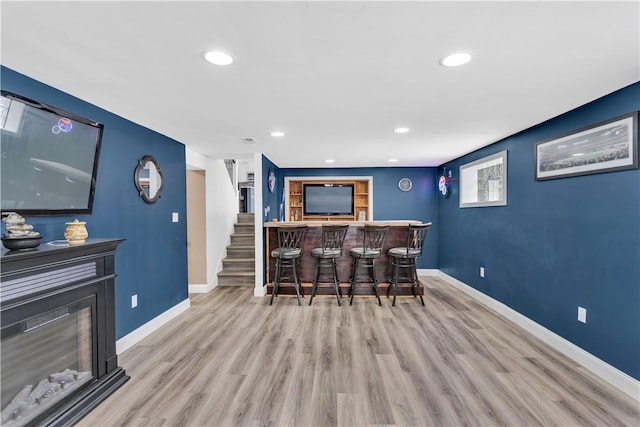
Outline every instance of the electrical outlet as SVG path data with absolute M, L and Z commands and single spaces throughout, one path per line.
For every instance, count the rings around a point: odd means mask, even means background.
M 480 277 L 483 278 L 485 277 L 485 271 L 484 267 L 480 267 Z
M 578 321 L 583 322 L 581 323 L 586 323 L 586 318 L 587 312 L 586 308 L 580 307 L 578 307 Z
M 131 308 L 136 308 L 138 304 L 137 298 L 137 294 L 135 294 L 131 296 Z

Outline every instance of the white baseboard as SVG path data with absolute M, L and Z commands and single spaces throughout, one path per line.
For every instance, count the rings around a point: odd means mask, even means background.
M 265 283 L 265 285 L 257 287 L 254 287 L 254 296 L 257 297 L 262 297 L 266 295 L 267 293 L 267 286 Z
M 575 361 L 623 392 L 640 402 L 640 381 L 619 370 L 574 344 L 500 302 L 464 283 L 438 270 L 438 276 L 456 288 L 477 300 L 489 308 L 515 323 L 568 357 Z
M 189 284 L 188 287 L 188 292 L 191 293 L 207 293 L 214 289 L 218 285 L 216 284 Z
M 129 348 L 179 315 L 190 308 L 190 301 L 188 298 L 181 302 L 154 318 L 123 337 L 116 341 L 116 353 L 120 354 Z
M 417 269 L 417 272 L 418 276 L 439 276 L 440 272 L 439 270 L 435 269 Z

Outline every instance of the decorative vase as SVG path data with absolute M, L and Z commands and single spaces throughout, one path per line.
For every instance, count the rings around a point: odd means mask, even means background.
M 86 228 L 86 222 L 82 221 L 78 221 L 77 218 L 75 221 L 66 223 L 67 227 L 65 231 L 64 236 L 67 240 L 69 245 L 80 244 L 84 243 L 88 236 L 88 232 Z

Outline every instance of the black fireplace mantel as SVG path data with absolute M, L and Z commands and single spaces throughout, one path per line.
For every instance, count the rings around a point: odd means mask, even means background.
M 96 300 L 97 361 L 95 382 L 37 420 L 37 424 L 43 426 L 72 425 L 76 423 L 129 379 L 124 370 L 117 366 L 114 295 L 115 275 L 115 251 L 125 239 L 88 239 L 83 245 L 66 245 L 63 240 L 58 244 L 43 244 L 33 250 L 11 251 L 3 249 L 0 255 L 0 306 L 2 331 L 20 324 L 23 319 L 36 315 L 64 301 L 90 296 Z

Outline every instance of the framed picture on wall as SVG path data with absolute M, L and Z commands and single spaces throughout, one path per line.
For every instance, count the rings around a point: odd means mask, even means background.
M 503 206 L 507 205 L 507 151 L 505 150 L 464 165 L 460 166 L 459 173 L 459 181 L 460 195 L 459 208 L 498 206 Z
M 536 180 L 545 180 L 638 168 L 638 112 L 634 112 L 558 137 L 537 143 L 535 149 Z

